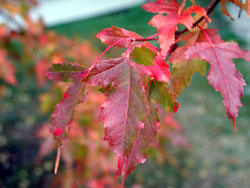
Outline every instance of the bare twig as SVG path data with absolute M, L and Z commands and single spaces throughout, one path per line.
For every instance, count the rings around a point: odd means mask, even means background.
M 221 0 L 213 0 L 209 6 L 207 11 L 207 15 L 210 15 L 213 11 L 220 1 Z M 187 27 L 186 29 L 183 30 L 175 33 L 176 38 L 177 37 L 182 34 L 188 31 Z M 205 19 L 204 15 L 203 17 L 202 17 L 193 24 L 192 28 L 197 26 L 203 19 Z
M 207 15 L 210 15 L 213 11 L 220 1 L 221 0 L 213 0 L 210 4 L 207 9 Z M 156 34 L 154 34 L 153 36 L 146 38 L 140 39 L 136 39 L 133 41 L 149 41 L 158 40 L 158 37 L 155 36 L 158 36 L 157 32 Z M 186 29 L 183 29 L 185 30 L 175 32 L 175 38 L 177 38 L 182 34 L 188 31 L 187 27 Z M 202 17 L 194 23 L 193 22 L 192 28 L 197 26 L 203 19 L 205 19 L 204 15 L 203 17 Z

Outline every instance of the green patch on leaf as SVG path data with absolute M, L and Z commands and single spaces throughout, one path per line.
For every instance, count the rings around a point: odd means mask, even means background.
M 157 53 L 153 51 L 148 48 L 143 46 L 144 47 L 135 47 L 131 54 L 130 54 L 133 59 L 136 63 L 148 66 L 150 66 L 154 64 L 154 60 L 157 54 Z
M 51 79 L 50 80 L 67 82 L 68 81 L 79 81 L 87 74 L 88 70 L 84 67 L 80 65 L 75 63 L 70 63 L 64 62 L 62 63 L 54 64 L 50 67 L 46 73 L 47 78 Z
M 149 93 L 149 97 L 153 97 L 151 98 L 153 99 L 164 107 L 167 112 L 175 112 L 177 111 L 179 107 L 179 103 L 175 101 L 175 100 L 172 93 L 170 92 L 168 87 L 166 87 L 164 83 L 159 82 L 155 81 L 152 81 L 150 87 Z
M 172 68 L 173 90 L 173 94 L 175 99 L 179 94 L 183 92 L 184 88 L 190 85 L 192 80 L 192 78 L 195 73 L 195 72 L 199 72 L 202 76 L 204 76 L 206 71 L 206 65 L 207 65 L 205 61 L 201 61 L 198 59 L 194 59 L 190 60 L 185 60 L 182 62 L 178 63 L 174 63 Z

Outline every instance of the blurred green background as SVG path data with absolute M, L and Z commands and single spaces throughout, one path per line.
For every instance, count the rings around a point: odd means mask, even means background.
M 245 87 L 244 97 L 242 99 L 243 106 L 240 110 L 237 122 L 238 131 L 234 133 L 231 121 L 227 119 L 222 101 L 222 96 L 211 87 L 205 77 L 195 74 L 191 86 L 185 89 L 178 99 L 181 107 L 176 116 L 178 121 L 183 125 L 186 136 L 190 143 L 191 148 L 188 152 L 181 149 L 170 148 L 171 152 L 177 157 L 175 162 L 170 160 L 165 164 L 158 165 L 154 161 L 149 159 L 145 164 L 138 166 L 136 171 L 127 179 L 126 184 L 129 188 L 135 181 L 139 179 L 144 187 L 191 188 L 250 188 L 250 131 L 249 127 L 250 119 L 250 86 Z M 25 68 L 17 65 L 19 85 L 16 87 L 9 86 L 6 97 L 0 99 L 0 187 L 8 188 L 17 187 L 23 188 L 30 187 L 49 187 L 54 175 L 52 172 L 55 158 L 55 152 L 45 157 L 40 165 L 36 165 L 33 161 L 37 156 L 40 140 L 33 135 L 39 128 L 42 123 L 48 121 L 49 116 L 40 114 L 38 96 L 41 93 L 49 90 L 48 85 L 42 88 L 38 87 L 35 79 L 26 76 Z M 146 12 L 139 7 L 103 16 L 48 28 L 53 30 L 57 33 L 71 37 L 81 37 L 90 40 L 100 51 L 104 50 L 106 46 L 100 43 L 94 36 L 103 29 L 112 26 L 122 27 L 136 32 L 144 37 L 150 36 L 157 31 L 146 23 L 151 19 L 152 14 Z M 212 17 L 213 23 L 209 27 L 216 27 L 224 40 L 232 40 L 238 42 L 243 49 L 249 48 L 250 41 L 246 41 L 233 30 L 231 28 L 231 21 L 220 13 L 220 7 L 217 7 Z M 250 82 L 250 77 L 249 75 L 250 65 L 242 60 L 235 60 L 236 68 L 242 73 L 248 85 Z M 109 56 L 114 55 L 109 52 Z

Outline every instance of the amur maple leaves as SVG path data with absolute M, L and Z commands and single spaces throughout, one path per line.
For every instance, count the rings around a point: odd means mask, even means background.
M 103 30 L 96 37 L 109 46 L 96 60 L 90 68 L 86 68 L 74 63 L 61 62 L 52 66 L 47 73 L 48 78 L 55 81 L 68 81 L 73 82 L 64 94 L 64 98 L 56 107 L 51 117 L 51 123 L 50 132 L 53 133 L 59 147 L 67 137 L 71 122 L 73 121 L 76 105 L 85 101 L 87 97 L 86 85 L 97 86 L 105 89 L 107 98 L 101 107 L 99 120 L 104 121 L 105 134 L 103 139 L 108 141 L 118 159 L 117 177 L 122 174 L 124 184 L 125 179 L 138 165 L 146 160 L 148 147 L 157 144 L 157 134 L 160 128 L 158 113 L 159 105 L 168 112 L 178 112 L 179 105 L 176 99 L 191 82 L 193 74 L 198 71 L 204 77 L 206 72 L 206 66 L 208 62 L 210 66 L 207 78 L 210 84 L 216 91 L 220 91 L 223 97 L 223 101 L 228 118 L 232 119 L 235 130 L 236 128 L 235 121 L 238 115 L 238 110 L 242 105 L 240 99 L 243 95 L 243 88 L 246 84 L 240 73 L 236 69 L 232 59 L 243 58 L 250 62 L 250 52 L 241 50 L 238 44 L 231 42 L 224 42 L 217 33 L 216 29 L 207 28 L 207 22 L 211 21 L 204 8 L 194 4 L 190 7 L 185 8 L 185 0 L 181 5 L 175 0 L 159 0 L 147 3 L 143 7 L 146 11 L 157 13 L 151 20 L 149 24 L 156 28 L 158 33 L 148 38 L 144 38 L 131 31 L 113 26 Z M 100 60 L 104 53 L 113 47 L 125 48 L 120 57 Z M 158 40 L 160 46 L 160 50 L 147 41 Z M 186 26 L 186 30 L 178 31 L 178 24 Z M 193 14 L 200 16 L 200 21 L 196 23 Z M 177 49 L 173 50 L 172 46 L 178 43 Z M 210 6 L 214 9 L 217 2 Z M 172 64 L 172 72 L 169 70 Z

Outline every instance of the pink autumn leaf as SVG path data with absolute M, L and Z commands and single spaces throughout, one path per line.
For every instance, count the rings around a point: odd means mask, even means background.
M 125 30 L 127 29 L 120 28 L 113 26 L 111 28 L 103 29 L 102 32 L 99 33 L 95 36 L 99 39 L 104 43 L 110 45 L 111 45 L 118 41 L 122 39 L 142 39 L 142 37 L 135 33 L 131 31 Z M 124 40 L 115 45 L 116 47 L 125 48 L 129 46 L 127 45 L 131 42 L 127 40 Z
M 102 105 L 99 119 L 104 121 L 105 135 L 103 140 L 107 140 L 117 156 L 119 163 L 123 164 L 125 159 L 130 156 L 131 151 L 137 139 L 140 130 L 144 128 L 144 121 L 148 113 L 148 107 L 145 95 L 145 91 L 141 85 L 139 78 L 134 68 L 130 64 L 130 58 L 128 56 L 124 57 L 117 58 L 100 61 L 91 71 L 87 77 L 83 80 L 89 84 L 96 86 L 96 85 L 105 86 L 111 84 L 112 90 L 104 104 Z
M 210 21 L 210 20 L 207 16 L 205 10 L 199 6 L 195 5 L 183 10 L 180 13 L 180 7 L 179 3 L 175 0 L 170 1 L 170 2 L 162 0 L 157 0 L 159 1 L 146 3 L 143 7 L 146 11 L 147 11 L 155 13 L 159 13 L 159 14 L 153 17 L 149 23 L 150 25 L 155 26 L 159 34 L 159 41 L 161 49 L 161 54 L 165 57 L 166 57 L 168 53 L 170 48 L 175 42 L 175 32 L 176 32 L 178 28 L 178 24 L 182 24 L 186 26 L 188 28 L 186 29 L 191 29 L 194 22 L 192 15 L 194 13 L 198 14 L 205 17 Z M 165 13 L 167 14 L 167 16 L 161 15 Z
M 232 59 L 239 58 L 243 58 L 248 61 L 250 61 L 250 52 L 247 50 L 244 51 L 240 49 L 239 45 L 233 42 L 224 43 L 220 43 L 214 44 L 210 39 L 209 43 L 207 42 L 199 43 L 189 48 L 186 52 L 186 58 L 190 58 L 199 57 L 199 58 L 207 61 L 210 65 L 210 69 L 208 75 L 209 84 L 213 86 L 216 91 L 220 91 L 223 97 L 223 101 L 228 117 L 233 120 L 233 125 L 236 130 L 235 120 L 238 116 L 238 110 L 242 105 L 240 99 L 243 95 L 243 88 L 246 84 L 240 72 L 236 70 L 235 65 L 232 61 Z

